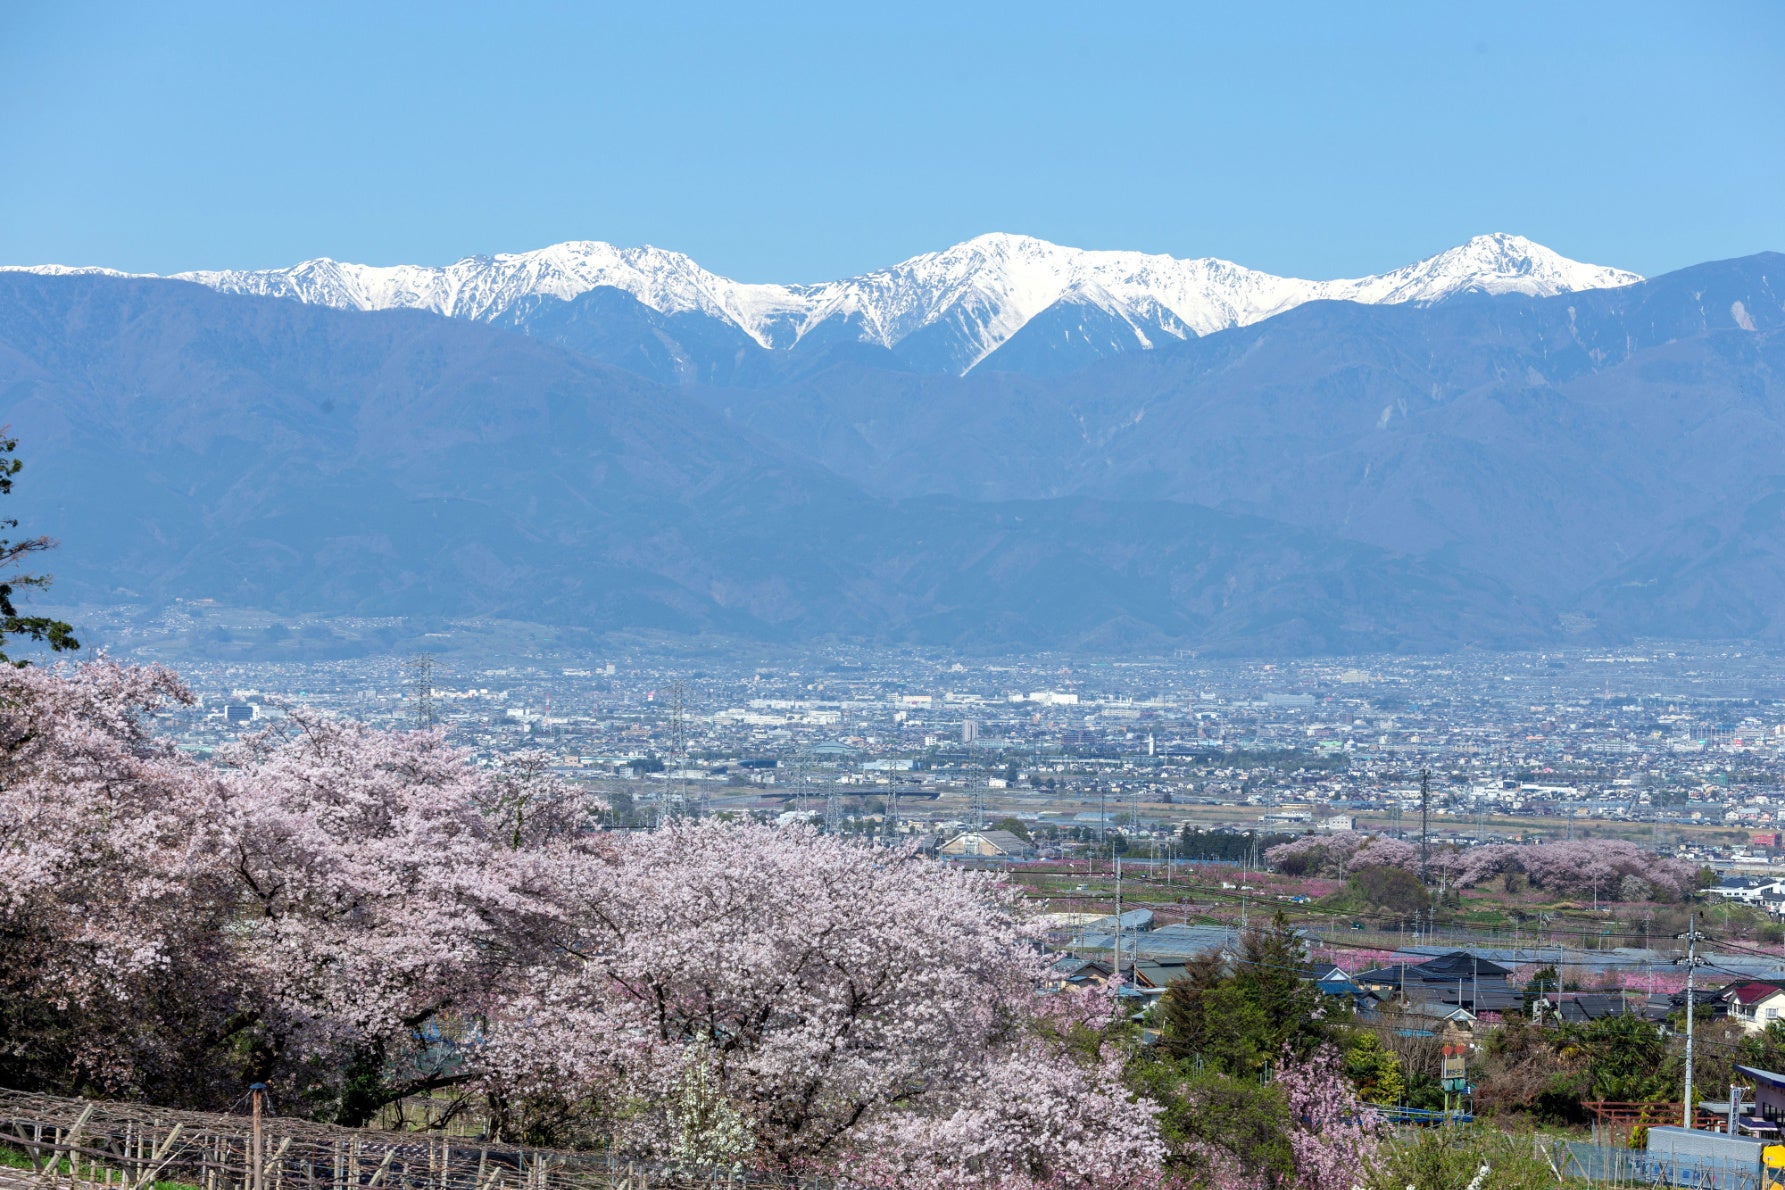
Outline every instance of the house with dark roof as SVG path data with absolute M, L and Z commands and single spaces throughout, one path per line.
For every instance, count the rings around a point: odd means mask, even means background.
M 1185 978 L 1187 959 L 1151 959 L 1143 958 L 1133 962 L 1130 968 L 1131 980 L 1134 985 L 1143 989 L 1164 991 L 1173 981 Z
M 1726 900 L 1758 905 L 1768 902 L 1776 903 L 1785 897 L 1785 882 L 1777 878 L 1725 876 L 1714 886 L 1706 890 L 1709 894 Z
M 1469 1013 L 1516 1011 L 1522 1003 L 1522 993 L 1508 984 L 1509 968 L 1461 950 L 1415 963 L 1398 963 L 1360 972 L 1353 977 L 1358 985 L 1380 998 L 1398 1000 L 1409 1004 L 1428 1003 L 1467 1009 Z
M 1627 997 L 1621 993 L 1548 991 L 1540 994 L 1534 1010 L 1551 1019 L 1573 1024 L 1626 1015 L 1646 1016 L 1647 996 Z
M 1367 1011 L 1379 1002 L 1377 996 L 1362 986 L 1358 980 L 1338 966 L 1331 964 L 1313 964 L 1302 968 L 1302 978 L 1311 983 L 1324 995 L 1349 1000 L 1354 1009 L 1361 1012 Z
M 1103 987 L 1108 985 L 1113 968 L 1108 962 L 1072 956 L 1063 956 L 1052 965 L 1051 974 L 1056 987 Z

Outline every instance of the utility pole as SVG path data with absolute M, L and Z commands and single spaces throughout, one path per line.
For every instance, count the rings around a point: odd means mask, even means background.
M 251 1136 L 251 1159 L 252 1171 L 249 1190 L 263 1190 L 263 1152 L 264 1148 L 262 1124 L 263 1108 L 263 1101 L 266 1094 L 266 1086 L 262 1083 L 253 1083 L 250 1089 L 252 1123 Z
M 1422 769 L 1420 789 L 1421 822 L 1420 863 L 1420 877 L 1422 884 L 1429 884 L 1429 769 Z
M 1098 788 L 1099 798 L 1099 816 L 1098 839 L 1100 850 L 1107 841 L 1106 833 L 1107 823 L 1106 798 L 1107 787 L 1101 781 Z
M 1686 1040 L 1684 1060 L 1684 1116 L 1683 1127 L 1689 1130 L 1695 1126 L 1695 1106 L 1693 1096 L 1694 1026 L 1694 977 L 1697 964 L 1696 943 L 1701 936 L 1696 930 L 1694 913 L 1689 916 L 1689 929 L 1684 937 L 1688 942 L 1686 994 L 1687 998 L 1686 1015 Z
M 1122 934 L 1122 903 L 1121 860 L 1118 855 L 1115 859 L 1116 892 L 1115 903 L 1114 961 L 1113 980 L 1119 985 L 1121 978 L 1120 973 Z

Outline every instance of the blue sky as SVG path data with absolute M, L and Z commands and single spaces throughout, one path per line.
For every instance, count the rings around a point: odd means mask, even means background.
M 988 230 L 1022 231 L 1069 244 L 1224 257 L 1272 271 L 1322 277 L 1381 271 L 1491 229 L 1524 233 L 1574 257 L 1655 273 L 1697 261 L 1785 247 L 1785 6 L 1778 3 L 1147 5 L 724 5 L 199 3 L 111 5 L 17 0 L 0 8 L 0 262 L 102 264 L 137 270 L 276 266 L 319 255 L 378 263 L 432 263 L 580 237 L 672 247 L 743 280 L 813 281 L 863 271 Z

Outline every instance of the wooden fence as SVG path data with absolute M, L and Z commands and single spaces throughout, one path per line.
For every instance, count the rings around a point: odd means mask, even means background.
M 157 1181 L 179 1182 L 204 1190 L 649 1190 L 653 1187 L 696 1186 L 792 1190 L 791 1183 L 765 1174 L 738 1170 L 707 1170 L 638 1162 L 610 1155 L 548 1149 L 434 1134 L 341 1128 L 257 1113 L 236 1115 L 191 1112 L 125 1103 L 72 1099 L 0 1090 L 0 1142 L 24 1153 L 32 1162 L 35 1184 L 41 1188 L 151 1190 Z

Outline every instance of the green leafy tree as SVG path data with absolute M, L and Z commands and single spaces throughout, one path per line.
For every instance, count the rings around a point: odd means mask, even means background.
M 1422 912 L 1431 904 L 1431 896 L 1415 874 L 1403 868 L 1388 866 L 1374 866 L 1359 870 L 1348 879 L 1349 891 L 1368 905 L 1398 914 L 1413 914 Z
M 1785 1066 L 1785 1023 L 1775 1021 L 1758 1033 L 1746 1034 L 1739 1043 L 1742 1063 L 1767 1070 L 1777 1071 Z
M 0 664 L 10 661 L 3 650 L 7 639 L 20 638 L 46 644 L 53 651 L 73 650 L 79 647 L 70 624 L 49 617 L 20 615 L 14 603 L 15 593 L 24 588 L 42 589 L 48 586 L 51 576 L 20 573 L 17 569 L 29 555 L 52 549 L 55 543 L 46 536 L 17 540 L 0 537 L 0 587 Z M 11 493 L 15 476 L 22 470 L 23 462 L 16 457 L 17 440 L 0 432 L 0 496 Z M 17 518 L 0 518 L 0 533 L 10 533 L 18 528 Z
M 1592 1021 L 1579 1032 L 1579 1045 L 1587 1057 L 1587 1098 L 1614 1101 L 1659 1101 L 1673 1098 L 1680 1081 L 1675 1075 L 1664 1038 L 1656 1024 L 1631 1016 L 1620 1015 Z
M 1222 1185 L 1222 1170 L 1240 1170 L 1268 1190 L 1295 1184 L 1294 1156 L 1289 1138 L 1293 1123 L 1281 1088 L 1253 1077 L 1235 1078 L 1209 1067 L 1170 1058 L 1138 1063 L 1129 1079 L 1132 1089 L 1163 1106 L 1158 1122 L 1167 1150 L 1167 1169 L 1204 1185 Z
M 1218 1023 L 1211 1010 L 1208 997 L 1229 981 L 1218 956 L 1206 955 L 1188 961 L 1183 976 L 1169 984 L 1159 1006 L 1160 1048 L 1175 1058 L 1200 1060 Z
M 1280 910 L 1270 923 L 1247 933 L 1231 974 L 1219 957 L 1208 956 L 1187 966 L 1185 977 L 1170 984 L 1160 1007 L 1161 1048 L 1171 1056 L 1205 1065 L 1231 1076 L 1250 1076 L 1260 1072 L 1285 1049 L 1300 1056 L 1331 1036 L 1333 1019 L 1345 1009 L 1329 1002 L 1306 977 L 1306 950 L 1301 938 Z
M 1235 981 L 1225 980 L 1199 991 L 1181 995 L 1177 1003 L 1165 1006 L 1165 1027 L 1161 1041 L 1174 1056 L 1190 1059 L 1227 1075 L 1246 1077 L 1255 1075 L 1275 1052 L 1269 1045 L 1270 1024 L 1262 1008 Z
M 1253 929 L 1243 937 L 1239 967 L 1234 981 L 1263 1012 L 1266 1024 L 1265 1049 L 1274 1054 L 1287 1046 L 1294 1054 L 1303 1055 L 1331 1036 L 1330 1019 L 1336 1009 L 1306 977 L 1307 953 L 1302 937 L 1291 927 L 1284 912 L 1278 908 L 1269 925 Z
M 1521 1014 L 1528 1019 L 1532 1017 L 1534 1007 L 1540 996 L 1551 996 L 1562 990 L 1560 977 L 1555 966 L 1547 964 L 1536 969 L 1526 982 L 1521 1003 Z
M 1021 820 L 1013 816 L 1006 816 L 993 824 L 993 829 L 1006 831 L 1027 842 L 1033 842 L 1032 836 Z
M 1364 1101 L 1382 1106 L 1394 1106 L 1401 1102 L 1405 1094 L 1405 1082 L 1397 1056 L 1385 1048 L 1375 1032 L 1359 1031 L 1345 1051 L 1345 1073 Z

